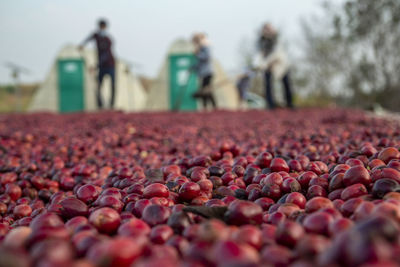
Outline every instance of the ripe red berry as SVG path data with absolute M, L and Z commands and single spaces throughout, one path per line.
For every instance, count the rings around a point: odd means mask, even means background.
M 169 195 L 169 191 L 167 187 L 165 185 L 157 183 L 153 183 L 155 184 L 151 184 L 144 188 L 143 195 L 143 197 L 147 198 L 158 197 L 166 197 L 166 199 Z
M 200 186 L 196 183 L 192 182 L 186 182 L 180 187 L 179 192 L 179 198 L 183 201 L 190 201 L 195 198 L 199 196 L 201 190 Z
M 280 158 L 275 158 L 271 161 L 270 168 L 273 172 L 278 172 L 282 171 L 289 172 L 289 167 L 284 159 Z
M 158 205 L 150 205 L 143 209 L 142 219 L 151 226 L 154 226 L 160 224 L 165 224 L 167 221 L 171 213 L 170 209 L 166 207 Z
M 112 234 L 116 232 L 120 224 L 121 220 L 120 216 L 117 211 L 111 208 L 107 207 L 103 207 L 92 212 L 89 217 L 89 221 L 92 225 L 96 227 L 99 232 L 108 234 Z
M 349 186 L 358 183 L 365 184 L 363 185 L 367 186 L 371 183 L 371 179 L 367 169 L 362 166 L 359 165 L 352 167 L 344 173 L 343 182 L 345 186 Z

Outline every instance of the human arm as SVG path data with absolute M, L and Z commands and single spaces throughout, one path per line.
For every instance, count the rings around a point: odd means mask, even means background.
M 82 50 L 87 43 L 95 39 L 95 35 L 96 35 L 95 33 L 90 35 L 85 39 L 83 40 L 79 46 L 79 49 Z
M 266 70 L 268 66 L 268 62 L 266 57 L 260 52 L 258 53 L 257 53 L 253 59 L 252 66 L 252 68 L 256 71 L 262 71 Z
M 259 53 L 254 57 L 253 64 L 253 69 L 257 71 L 262 71 L 271 70 L 274 66 L 274 65 L 280 61 L 280 57 L 279 53 L 273 52 L 268 55 L 269 56 L 264 56 L 264 54 L 263 53 Z

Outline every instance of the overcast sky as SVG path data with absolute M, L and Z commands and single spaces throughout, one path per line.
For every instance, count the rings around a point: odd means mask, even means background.
M 171 42 L 178 37 L 189 37 L 193 31 L 204 31 L 208 33 L 213 45 L 213 53 L 228 71 L 237 70 L 239 61 L 238 55 L 239 45 L 244 38 L 251 39 L 262 22 L 270 21 L 283 31 L 285 39 L 294 41 L 288 44 L 296 47 L 300 32 L 299 19 L 319 12 L 321 0 L 128 0 L 30 0 L 0 0 L 0 83 L 10 82 L 9 70 L 4 67 L 4 62 L 11 61 L 26 67 L 33 72 L 21 79 L 26 82 L 37 81 L 44 79 L 59 49 L 67 43 L 79 43 L 91 32 L 95 29 L 97 18 L 106 17 L 110 23 L 109 31 L 115 41 L 114 51 L 118 57 L 142 64 L 141 72 L 152 77 L 157 74 L 166 52 Z

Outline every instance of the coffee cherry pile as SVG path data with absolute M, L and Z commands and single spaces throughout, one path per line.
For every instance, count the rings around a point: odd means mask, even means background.
M 0 266 L 74 267 L 141 266 L 223 267 L 290 266 L 296 267 L 335 266 L 391 267 L 400 265 L 400 122 L 370 117 L 361 111 L 328 109 L 307 109 L 296 111 L 290 110 L 234 112 L 220 111 L 208 113 L 159 113 L 127 114 L 112 112 L 60 115 L 48 114 L 0 115 Z

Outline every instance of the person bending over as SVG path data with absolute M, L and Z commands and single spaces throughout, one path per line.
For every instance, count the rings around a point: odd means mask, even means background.
M 281 80 L 284 88 L 287 107 L 294 108 L 293 104 L 291 83 L 290 78 L 289 63 L 286 55 L 282 48 L 278 43 L 278 32 L 268 23 L 263 26 L 257 45 L 258 53 L 253 64 L 256 69 L 264 72 L 265 91 L 266 101 L 270 109 L 276 108 L 273 90 L 273 79 Z

